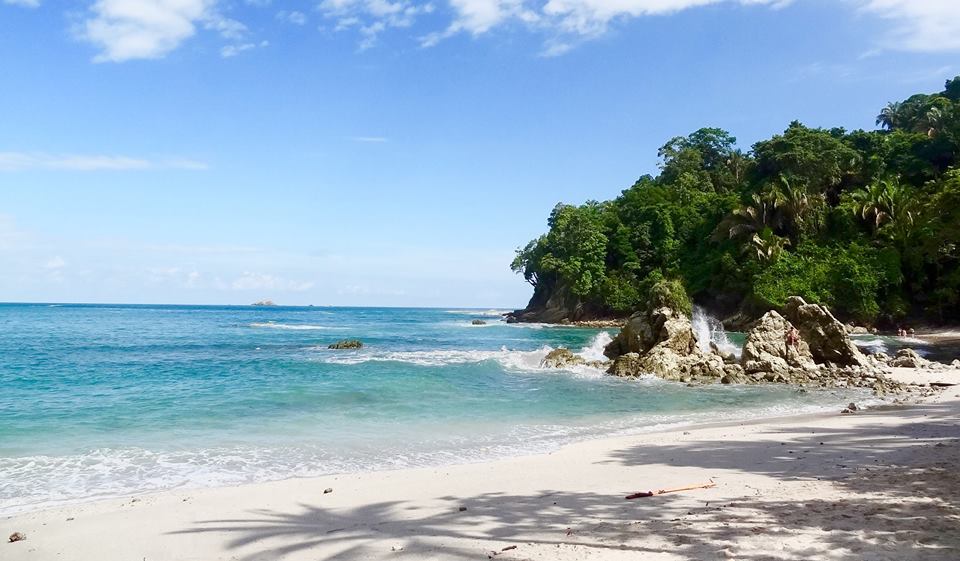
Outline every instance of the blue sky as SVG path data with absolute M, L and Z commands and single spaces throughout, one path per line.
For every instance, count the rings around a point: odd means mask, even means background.
M 169 303 L 247 303 L 267 297 L 284 304 L 513 307 L 525 304 L 530 287 L 508 270 L 514 249 L 544 231 L 546 216 L 555 203 L 611 198 L 644 173 L 657 173 L 656 149 L 668 139 L 708 125 L 729 129 L 745 148 L 797 119 L 811 125 L 873 128 L 875 115 L 885 103 L 921 91 L 936 91 L 960 70 L 960 8 L 954 0 L 422 0 L 77 0 L 0 0 L 0 301 L 55 301 Z

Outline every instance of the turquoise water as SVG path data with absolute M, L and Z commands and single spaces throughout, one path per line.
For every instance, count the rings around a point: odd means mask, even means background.
M 692 387 L 655 380 L 624 381 L 585 367 L 567 371 L 540 369 L 539 362 L 549 349 L 563 345 L 596 359 L 610 336 L 608 331 L 502 323 L 497 311 L 416 309 L 63 305 L 0 305 L 0 513 L 22 511 L 58 503 L 176 488 L 221 485 L 341 472 L 468 462 L 550 450 L 574 440 L 653 429 L 670 424 L 832 409 L 864 394 L 856 392 L 798 392 L 786 387 Z M 342 338 L 361 338 L 367 346 L 359 351 L 332 351 L 325 346 Z M 490 322 L 486 326 L 472 326 L 473 318 Z

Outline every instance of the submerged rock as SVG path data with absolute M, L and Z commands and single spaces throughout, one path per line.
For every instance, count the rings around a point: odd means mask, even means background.
M 347 340 L 342 340 L 332 344 L 328 345 L 328 349 L 359 349 L 363 347 L 362 341 L 355 339 L 349 339 Z
M 487 325 L 487 322 L 483 320 L 477 319 L 471 320 L 471 324 L 477 326 L 483 325 Z
M 562 347 L 551 351 L 542 359 L 540 366 L 546 368 L 564 368 L 586 364 L 586 360 L 568 349 Z

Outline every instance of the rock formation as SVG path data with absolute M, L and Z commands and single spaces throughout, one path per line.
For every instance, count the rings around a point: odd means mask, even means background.
M 604 354 L 614 360 L 607 373 L 623 377 L 633 377 L 649 374 L 665 379 L 690 383 L 733 383 L 737 384 L 782 383 L 823 387 L 868 387 L 880 395 L 904 389 L 902 385 L 883 376 L 876 362 L 864 356 L 850 339 L 844 326 L 824 307 L 806 304 L 801 298 L 791 298 L 786 318 L 774 310 L 765 314 L 748 333 L 739 364 L 733 363 L 714 346 L 708 354 L 700 350 L 689 316 L 663 299 L 652 298 L 647 309 L 632 315 L 616 338 L 605 349 Z M 788 345 L 788 334 L 795 326 L 800 336 Z M 795 317 L 798 323 L 792 323 L 787 317 Z
M 785 316 L 799 331 L 803 340 L 807 343 L 813 358 L 818 364 L 845 367 L 869 367 L 870 363 L 849 337 L 843 324 L 837 320 L 825 306 L 814 304 L 807 304 L 800 296 L 789 297 L 785 306 Z
M 808 345 L 802 338 L 792 345 L 787 345 L 787 336 L 792 327 L 791 323 L 775 311 L 770 311 L 761 318 L 747 336 L 741 357 L 741 363 L 747 373 L 766 372 L 785 374 L 791 369 L 812 370 L 817 368 Z
M 607 372 L 618 376 L 629 377 L 652 374 L 665 379 L 685 382 L 712 383 L 718 382 L 727 374 L 723 358 L 717 354 L 702 352 L 697 343 L 697 336 L 686 313 L 671 306 L 667 298 L 660 297 L 654 292 L 646 310 L 633 314 L 616 337 L 604 350 L 604 354 L 615 361 Z

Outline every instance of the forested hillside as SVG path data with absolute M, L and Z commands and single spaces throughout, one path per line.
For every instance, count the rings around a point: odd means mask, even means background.
M 782 134 L 755 143 L 749 151 L 742 151 L 727 131 L 705 127 L 685 137 L 672 138 L 659 150 L 660 174 L 643 176 L 614 200 L 573 205 L 558 204 L 548 218 L 549 231 L 518 250 L 512 267 L 534 286 L 534 295 L 521 320 L 551 321 L 625 315 L 640 306 L 650 285 L 662 278 L 680 279 L 695 300 L 725 314 L 739 309 L 751 314 L 781 306 L 790 294 L 828 305 L 841 317 L 867 323 L 889 324 L 911 317 L 943 322 L 960 318 L 960 79 L 956 77 L 940 93 L 916 95 L 881 109 L 873 131 L 811 128 L 793 121 Z

